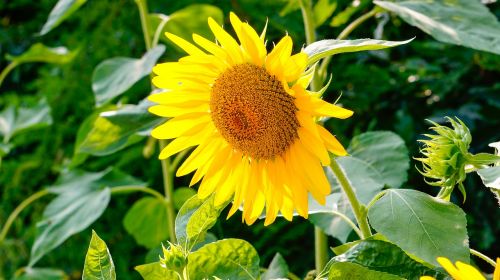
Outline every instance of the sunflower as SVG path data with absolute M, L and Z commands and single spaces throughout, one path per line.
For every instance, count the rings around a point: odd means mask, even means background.
M 437 260 L 442 267 L 446 270 L 453 279 L 458 280 L 487 280 L 477 269 L 470 265 L 457 261 L 455 265 L 448 259 L 443 257 L 438 257 Z M 497 258 L 496 263 L 496 268 L 494 272 L 493 280 L 500 280 L 500 258 Z M 436 280 L 434 277 L 426 276 L 422 276 L 419 280 Z
M 243 212 L 243 220 L 250 225 L 265 211 L 265 225 L 272 224 L 279 212 L 288 220 L 292 220 L 294 211 L 307 219 L 308 213 L 308 193 L 322 205 L 331 191 L 329 184 L 322 167 L 330 163 L 329 151 L 339 156 L 346 155 L 345 149 L 333 135 L 317 123 L 319 117 L 349 118 L 354 112 L 321 100 L 318 94 L 306 90 L 312 78 L 311 71 L 305 72 L 308 56 L 302 52 L 292 55 L 292 39 L 288 35 L 283 37 L 268 54 L 262 32 L 261 36 L 248 24 L 241 21 L 235 14 L 231 12 L 230 21 L 238 38 L 239 43 L 210 17 L 208 24 L 218 43 L 213 42 L 194 33 L 192 37 L 197 46 L 173 34 L 166 33 L 167 37 L 188 54 L 175 62 L 159 63 L 153 69 L 154 74 L 153 84 L 165 92 L 150 95 L 149 100 L 158 104 L 148 108 L 151 113 L 170 119 L 153 130 L 151 134 L 158 139 L 174 139 L 160 152 L 159 159 L 165 159 L 185 149 L 196 146 L 194 150 L 178 169 L 175 176 L 183 176 L 195 171 L 189 186 L 200 182 L 198 193 L 199 199 L 204 199 L 214 193 L 214 202 L 216 206 L 233 199 L 229 217 L 241 208 Z

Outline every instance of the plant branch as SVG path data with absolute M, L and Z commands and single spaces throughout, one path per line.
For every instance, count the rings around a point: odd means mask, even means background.
M 11 226 L 14 221 L 22 211 L 23 210 L 32 203 L 37 200 L 44 196 L 48 195 L 49 193 L 48 189 L 43 189 L 33 194 L 20 203 L 9 216 L 0 233 L 0 244 L 3 242 Z
M 161 200 L 165 199 L 164 198 L 162 194 L 153 189 L 148 187 L 138 186 L 124 186 L 120 187 L 117 187 L 111 188 L 111 194 L 124 194 L 134 192 L 142 192 L 150 194 L 155 197 Z
M 161 164 L 162 170 L 165 199 L 167 213 L 167 217 L 169 222 L 168 228 L 171 242 L 176 244 L 175 227 L 175 210 L 173 204 L 173 174 L 176 170 L 169 170 L 169 158 L 161 160 Z M 164 149 L 166 145 L 166 140 L 159 140 L 160 151 Z
M 335 210 L 331 210 L 328 212 L 338 216 L 348 224 L 356 233 L 361 239 L 363 235 L 359 228 L 356 225 L 351 219 L 344 214 Z
M 361 238 L 364 239 L 372 235 L 369 225 L 367 221 L 366 216 L 363 212 L 365 212 L 362 205 L 357 198 L 353 188 L 344 173 L 340 166 L 335 159 L 332 159 L 330 166 L 332 171 L 335 175 L 343 191 L 346 195 L 348 199 L 357 222 L 362 234 Z
M 146 49 L 149 50 L 152 48 L 151 38 L 149 32 L 150 28 L 149 27 L 149 22 L 147 17 L 148 15 L 147 0 L 135 0 L 139 10 L 140 16 L 141 25 L 144 38 L 145 46 L 146 44 Z
M 4 68 L 0 74 L 0 86 L 1 86 L 3 82 L 6 77 L 13 69 L 19 65 L 19 63 L 14 61 L 13 61 Z
M 495 269 L 496 265 L 495 261 L 491 259 L 487 256 L 476 250 L 472 249 L 470 249 L 470 252 L 471 254 L 480 258 L 491 265 L 492 265 Z
M 328 239 L 327 235 L 318 227 L 316 225 L 314 230 L 315 244 L 315 268 L 318 275 L 324 268 L 328 261 Z

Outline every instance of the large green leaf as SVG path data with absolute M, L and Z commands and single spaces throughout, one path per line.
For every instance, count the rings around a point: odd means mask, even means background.
M 415 190 L 401 189 L 389 189 L 384 196 L 377 201 L 369 211 L 369 220 L 374 229 L 381 233 L 389 240 L 407 252 L 427 262 L 438 266 L 436 257 L 446 257 L 454 261 L 459 260 L 469 264 L 469 249 L 465 213 L 457 206 L 449 202 L 432 197 L 424 193 Z
M 176 273 L 161 266 L 159 262 L 153 262 L 155 263 L 151 263 L 138 266 L 135 267 L 135 270 L 138 271 L 144 280 L 161 280 L 174 279 L 178 279 L 178 277 Z
M 40 35 L 44 35 L 56 27 L 77 10 L 88 0 L 59 0 L 50 13 L 48 18 L 41 31 L 40 30 Z
M 45 98 L 42 98 L 35 106 L 29 107 L 16 107 L 12 105 L 8 107 L 0 113 L 0 135 L 4 136 L 3 142 L 8 143 L 11 138 L 17 134 L 28 130 L 47 126 L 52 124 L 52 118 L 50 112 L 50 108 Z M 8 150 L 10 150 L 10 146 Z
M 187 40 L 191 40 L 193 32 L 206 38 L 212 38 L 214 37 L 208 25 L 207 21 L 210 16 L 218 23 L 223 24 L 223 12 L 219 7 L 206 4 L 193 4 L 178 10 L 168 16 L 160 14 L 150 14 L 149 17 L 153 30 L 150 31 L 152 36 L 162 21 L 166 21 L 161 31 L 157 31 L 161 34 L 160 39 L 176 48 L 179 48 L 164 36 L 164 32 L 169 32 Z
M 377 50 L 393 47 L 409 43 L 412 39 L 404 41 L 389 41 L 370 39 L 346 40 L 340 40 L 331 39 L 327 40 L 323 40 L 315 42 L 307 46 L 303 51 L 309 56 L 308 61 L 308 65 L 312 65 L 319 60 L 326 57 L 341 53 L 356 52 L 360 51 Z
M 56 185 L 48 188 L 50 192 L 58 195 L 48 204 L 43 214 L 43 219 L 37 225 L 38 233 L 31 251 L 30 266 L 34 264 L 44 255 L 61 244 L 72 235 L 83 230 L 99 218 L 106 208 L 109 202 L 111 188 L 121 186 L 142 186 L 145 184 L 132 177 L 117 170 L 109 168 L 101 172 L 67 171 L 63 172 Z
M 68 276 L 61 270 L 50 268 L 37 268 L 27 267 L 22 269 L 23 271 L 21 275 L 12 277 L 12 280 L 64 280 L 68 279 Z
M 260 269 L 259 264 L 259 257 L 256 251 L 250 243 L 240 239 L 224 239 L 204 246 L 195 252 L 188 254 L 188 271 L 190 280 L 200 280 L 215 276 L 221 279 L 236 279 L 243 280 L 247 279 L 254 280 L 258 278 Z
M 494 167 L 490 167 L 482 169 L 477 170 L 477 174 L 481 177 L 483 183 L 486 187 L 491 188 L 498 190 L 500 190 L 500 166 L 492 166 Z
M 186 187 L 175 188 L 173 195 L 174 207 L 176 210 L 180 210 L 182 206 L 187 200 L 196 195 L 196 191 L 192 188 Z
M 109 251 L 105 242 L 92 230 L 92 236 L 87 253 L 85 259 L 84 267 L 83 271 L 82 280 L 116 280 L 115 267 L 111 255 Z
M 159 45 L 148 51 L 142 58 L 138 59 L 122 57 L 117 57 L 105 60 L 98 65 L 95 69 L 92 76 L 92 86 L 95 96 L 96 105 L 99 106 L 109 101 L 113 98 L 120 95 L 142 78 L 150 74 L 152 69 L 156 62 L 165 50 L 165 46 Z
M 330 265 L 335 262 L 349 262 L 361 265 L 369 269 L 389 273 L 410 280 L 417 280 L 423 275 L 431 276 L 439 280 L 447 277 L 445 274 L 429 268 L 413 259 L 405 253 L 402 249 L 395 245 L 390 243 L 378 240 L 362 240 L 352 247 L 346 252 L 333 258 L 330 262 Z
M 271 262 L 267 270 L 262 274 L 261 279 L 264 280 L 269 280 L 281 278 L 285 278 L 287 277 L 289 272 L 289 268 L 284 258 L 278 253 L 276 253 Z
M 114 153 L 143 139 L 143 136 L 148 135 L 150 130 L 164 120 L 148 113 L 147 109 L 150 105 L 149 101 L 144 100 L 137 105 L 125 105 L 117 109 L 107 111 L 92 115 L 83 124 L 78 134 L 75 153 L 78 154 L 90 154 L 98 156 L 108 155 Z
M 412 0 L 398 0 L 394 1 L 374 1 L 375 4 L 396 14 L 409 24 L 414 26 L 431 35 L 437 40 L 448 43 L 460 45 L 479 50 L 500 54 L 500 24 L 496 17 L 478 0 L 450 0 L 446 1 Z
M 77 51 L 69 51 L 67 48 L 63 47 L 50 48 L 40 43 L 36 43 L 30 47 L 27 51 L 17 56 L 7 55 L 6 58 L 17 64 L 35 62 L 56 63 L 60 64 L 67 63 L 73 60 L 77 53 Z
M 360 265 L 348 262 L 338 262 L 331 265 L 328 276 L 328 280 L 339 280 L 352 279 L 375 280 L 403 280 L 405 279 L 388 273 L 371 270 L 370 269 Z
M 366 205 L 385 185 L 389 185 L 393 187 L 398 187 L 406 181 L 409 167 L 409 160 L 408 151 L 402 139 L 397 134 L 387 131 L 375 131 L 361 134 L 353 138 L 347 150 L 351 156 L 336 159 L 351 183 L 359 200 Z M 340 241 L 345 242 L 352 229 L 347 223 L 331 210 L 335 210 L 344 214 L 350 219 L 354 219 L 349 202 L 343 193 L 332 171 L 328 168 L 326 171 L 327 176 L 332 187 L 332 194 L 328 196 L 326 206 L 322 206 L 312 200 L 309 201 L 310 206 L 308 211 L 312 214 L 308 219 L 314 224 L 322 229 L 326 233 L 339 239 Z
M 318 27 L 322 25 L 333 13 L 337 7 L 337 1 L 329 0 L 320 0 L 318 1 L 317 1 L 313 8 L 314 22 L 316 27 Z
M 205 200 L 200 200 L 197 195 L 187 200 L 178 213 L 175 222 L 175 230 L 178 243 L 182 245 L 187 250 L 191 250 L 195 244 L 204 241 L 207 230 L 214 226 L 221 212 L 227 204 L 216 207 L 214 204 L 214 195 Z
M 123 223 L 126 230 L 133 236 L 137 243 L 151 249 L 159 245 L 161 242 L 166 240 L 169 236 L 167 228 L 169 223 L 167 215 L 167 210 L 165 202 L 166 201 L 151 197 L 147 197 L 139 200 L 131 207 L 124 218 Z

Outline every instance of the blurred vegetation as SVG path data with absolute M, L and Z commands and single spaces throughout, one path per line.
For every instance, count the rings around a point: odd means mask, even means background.
M 45 186 L 52 185 L 62 170 L 70 163 L 73 156 L 77 132 L 81 124 L 94 110 L 94 97 L 91 87 L 92 71 L 102 60 L 118 56 L 140 58 L 145 51 L 137 8 L 132 0 L 90 1 L 55 30 L 42 37 L 37 36 L 54 4 L 55 0 L 17 1 L 0 1 L 0 70 L 7 66 L 6 54 L 19 55 L 38 41 L 52 47 L 64 46 L 79 53 L 70 64 L 23 64 L 10 73 L 0 89 L 0 111 L 10 105 L 33 105 L 44 96 L 50 105 L 53 124 L 13 138 L 15 146 L 2 160 L 0 174 L 0 224 L 4 223 L 11 211 L 26 197 Z M 473 137 L 471 151 L 475 153 L 488 150 L 487 144 L 500 139 L 500 56 L 435 41 L 423 32 L 404 23 L 399 18 L 386 15 L 369 20 L 351 34 L 349 38 L 377 38 L 389 40 L 403 40 L 416 37 L 410 44 L 389 50 L 348 54 L 334 57 L 329 67 L 333 78 L 325 98 L 333 102 L 342 93 L 341 103 L 355 111 L 355 115 L 346 121 L 328 120 L 327 124 L 346 146 L 353 135 L 372 130 L 392 130 L 404 138 L 412 157 L 418 157 L 417 141 L 430 125 L 425 120 L 443 121 L 444 116 L 457 116 L 470 127 Z M 221 219 L 212 231 L 218 237 L 237 237 L 249 241 L 259 251 L 262 266 L 267 266 L 276 252 L 280 252 L 297 275 L 301 276 L 314 267 L 313 248 L 313 225 L 298 217 L 292 223 L 280 221 L 265 229 L 261 221 L 250 227 L 240 223 L 241 216 L 236 215 L 229 220 Z M 268 19 L 268 46 L 287 32 L 294 38 L 295 49 L 299 50 L 305 40 L 300 9 L 286 13 L 284 0 L 266 1 L 243 0 L 227 1 L 191 1 L 150 1 L 150 12 L 172 13 L 192 3 L 207 3 L 221 7 L 227 27 L 229 11 L 234 11 L 261 31 Z M 149 251 L 138 245 L 125 230 L 121 222 L 126 212 L 141 195 L 125 195 L 112 198 L 109 208 L 99 220 L 91 226 L 101 235 L 111 250 L 120 279 L 140 279 L 132 267 L 144 263 Z M 500 211 L 493 196 L 483 190 L 475 191 L 480 184 L 479 178 L 470 175 L 465 185 L 469 196 L 463 206 L 467 216 L 471 246 L 491 256 L 498 256 L 500 245 L 494 238 L 500 236 Z M 4 245 L 0 247 L 0 279 L 11 277 L 16 269 L 27 264 L 36 231 L 35 226 L 50 198 L 44 198 L 26 209 L 15 222 Z M 160 162 L 155 157 L 143 158 L 143 141 L 111 156 L 87 158 L 81 167 L 90 171 L 100 171 L 111 165 L 147 182 L 154 188 L 161 190 Z M 37 266 L 62 268 L 73 279 L 79 279 L 91 233 L 88 229 L 71 238 L 41 260 Z M 149 91 L 149 80 L 145 78 L 128 90 L 122 99 L 121 103 L 138 103 Z M 340 17 L 335 27 L 329 26 L 329 20 L 319 28 L 319 38 L 335 38 L 346 25 Z M 426 184 L 416 170 L 412 167 L 407 186 L 431 193 L 438 191 Z M 179 53 L 169 45 L 162 61 L 175 60 Z M 500 3 L 492 3 L 487 7 L 500 18 Z M 350 5 L 351 1 L 339 0 L 335 11 L 341 11 Z M 362 7 L 353 12 L 351 20 L 368 11 L 370 7 Z M 189 178 L 177 178 L 176 186 L 188 185 Z M 454 197 L 456 203 L 461 204 L 462 197 Z M 149 261 L 158 254 L 149 253 Z

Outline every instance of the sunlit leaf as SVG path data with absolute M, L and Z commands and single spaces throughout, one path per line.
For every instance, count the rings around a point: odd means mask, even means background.
M 330 56 L 341 53 L 355 52 L 373 50 L 378 50 L 398 46 L 408 43 L 414 39 L 403 41 L 389 41 L 369 39 L 347 40 L 339 40 L 332 39 L 328 40 L 323 40 L 315 42 L 307 46 L 303 51 L 309 56 L 308 61 L 308 65 L 312 65 L 317 61 L 328 56 Z
M 169 270 L 161 266 L 159 262 L 153 262 L 155 263 L 151 263 L 138 266 L 135 267 L 135 270 L 138 271 L 144 280 L 156 280 L 177 279 L 178 277 L 176 273 L 175 275 L 175 272 Z
M 22 269 L 23 271 L 21 275 L 12 277 L 12 280 L 64 280 L 68 279 L 68 276 L 62 270 L 50 268 L 39 268 L 27 267 Z
M 500 54 L 500 24 L 495 15 L 490 12 L 487 7 L 477 0 L 457 0 L 439 1 L 417 0 L 399 0 L 395 1 L 374 1 L 375 4 L 396 14 L 409 24 L 414 26 L 431 35 L 437 40 L 447 43 L 455 44 L 479 50 Z
M 64 47 L 60 47 L 50 48 L 46 46 L 41 43 L 37 43 L 32 45 L 29 49 L 20 55 L 17 56 L 7 55 L 6 58 L 11 61 L 19 64 L 23 63 L 38 62 L 52 63 L 61 64 L 67 63 L 73 60 L 77 53 L 77 51 L 70 51 Z
M 285 278 L 287 277 L 289 272 L 289 268 L 284 258 L 278 253 L 276 253 L 271 262 L 267 270 L 262 274 L 261 279 L 264 280 L 270 280 L 280 278 Z
M 97 219 L 98 219 L 107 207 L 110 197 L 110 191 L 113 187 L 124 186 L 144 186 L 144 183 L 132 177 L 117 170 L 109 168 L 102 172 L 64 171 L 55 186 L 49 187 L 49 191 L 57 195 L 47 206 L 44 211 L 42 221 L 37 223 L 37 229 L 38 233 L 31 251 L 30 266 L 34 264 L 44 255 L 58 246 L 71 236 L 85 229 Z
M 59 0 L 50 13 L 48 18 L 41 31 L 40 30 L 40 35 L 44 35 L 56 27 L 77 10 L 85 3 L 88 1 L 86 0 Z
M 482 169 L 477 170 L 477 174 L 482 178 L 483 183 L 486 187 L 495 189 L 500 190 L 500 166 L 493 166 L 495 167 L 490 167 Z
M 138 59 L 122 57 L 117 57 L 105 60 L 98 65 L 95 69 L 92 76 L 92 88 L 95 95 L 96 105 L 99 106 L 122 94 L 143 77 L 149 75 L 154 65 L 165 50 L 165 46 L 159 45 L 148 51 L 142 58 Z
M 469 263 L 469 250 L 465 214 L 461 208 L 449 202 L 432 197 L 424 193 L 415 190 L 401 189 L 389 189 L 383 197 L 377 201 L 369 211 L 369 221 L 373 228 L 383 235 L 391 242 L 397 245 L 407 252 L 427 262 L 438 266 L 436 258 L 440 256 L 455 260 Z
M 133 236 L 137 243 L 148 248 L 153 248 L 169 238 L 168 228 L 169 220 L 168 222 L 167 211 L 165 201 L 157 198 L 147 197 L 139 200 L 132 206 L 125 216 L 123 222 L 125 229 Z
M 389 273 L 409 280 L 418 280 L 422 275 L 431 276 L 437 279 L 445 279 L 447 275 L 429 268 L 413 259 L 405 253 L 402 249 L 395 245 L 381 240 L 362 240 L 356 242 L 349 250 L 344 253 L 333 258 L 329 263 L 329 266 L 336 262 L 348 262 L 360 265 L 372 270 Z
M 189 250 L 196 244 L 204 240 L 207 230 L 214 226 L 221 212 L 227 204 L 216 207 L 214 204 L 214 195 L 205 200 L 200 200 L 196 195 L 187 200 L 178 212 L 175 222 L 175 230 L 178 243 L 188 250 Z
M 376 271 L 354 263 L 346 262 L 337 262 L 332 264 L 329 268 L 328 280 L 339 280 L 352 279 L 375 280 L 403 280 L 405 279 L 388 273 Z
M 92 236 L 87 253 L 85 259 L 84 267 L 83 271 L 82 280 L 115 280 L 116 278 L 115 269 L 113 261 L 110 253 L 105 242 L 92 230 Z
M 316 27 L 320 26 L 332 15 L 335 10 L 337 6 L 337 1 L 329 0 L 320 0 L 314 5 L 313 10 L 314 18 Z
M 3 142 L 8 143 L 11 138 L 17 134 L 30 130 L 50 125 L 52 124 L 52 118 L 50 112 L 50 108 L 45 98 L 42 98 L 35 106 L 29 107 L 16 107 L 12 105 L 8 107 L 0 113 L 0 133 L 4 138 Z
M 199 280 L 206 279 L 207 276 L 215 276 L 221 279 L 233 279 L 246 280 L 244 279 L 254 280 L 258 278 L 260 269 L 259 264 L 259 257 L 256 251 L 250 243 L 240 239 L 224 239 L 206 245 L 194 252 L 188 255 L 188 271 L 190 279 L 195 280 Z

